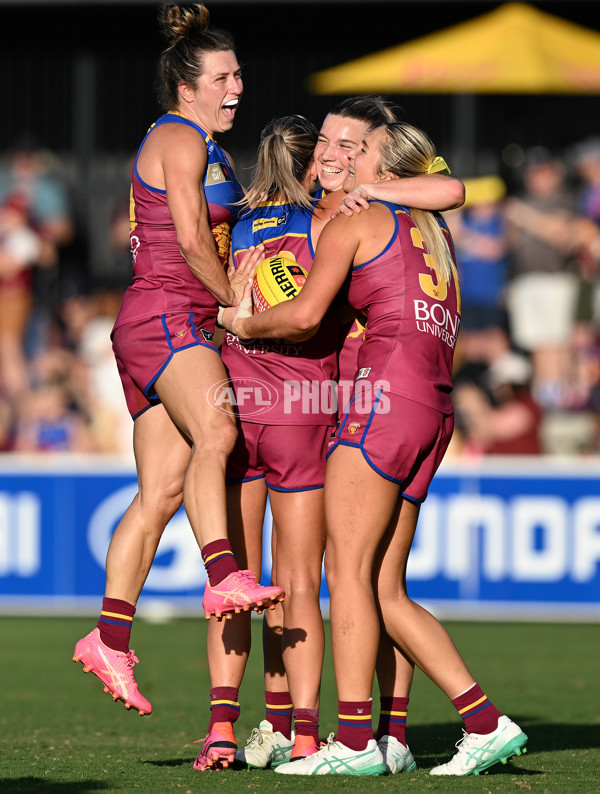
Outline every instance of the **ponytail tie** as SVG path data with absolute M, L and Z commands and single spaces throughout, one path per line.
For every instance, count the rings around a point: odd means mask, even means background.
M 451 171 L 443 157 L 439 156 L 436 156 L 426 170 L 426 173 L 430 174 L 434 173 L 438 173 L 450 175 Z

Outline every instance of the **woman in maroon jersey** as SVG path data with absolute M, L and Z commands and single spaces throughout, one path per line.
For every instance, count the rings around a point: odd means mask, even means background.
M 203 603 L 207 616 L 267 606 L 284 596 L 280 587 L 261 588 L 251 572 L 239 569 L 227 537 L 225 466 L 237 435 L 233 414 L 214 408 L 212 386 L 227 377 L 213 338 L 218 302 L 240 301 L 241 281 L 230 283 L 225 271 L 229 250 L 229 229 L 237 214 L 236 202 L 244 195 L 227 155 L 213 137 L 230 129 L 244 88 L 232 38 L 228 33 L 208 28 L 209 15 L 204 5 L 183 6 L 167 5 L 161 9 L 161 25 L 168 45 L 161 55 L 159 100 L 165 112 L 147 131 L 134 163 L 130 207 L 133 279 L 125 294 L 111 337 L 128 407 L 134 420 L 133 439 L 139 490 L 114 532 L 107 554 L 105 595 L 97 627 L 77 643 L 73 658 L 101 680 L 107 693 L 143 714 L 152 713 L 151 704 L 138 690 L 133 671 L 137 659 L 128 645 L 135 608 L 165 527 L 183 503 L 208 573 Z
M 465 736 L 452 760 L 430 771 L 436 775 L 470 775 L 521 752 L 527 738 L 520 728 L 495 708 L 472 677 L 444 628 L 432 615 L 411 600 L 406 593 L 406 567 L 421 504 L 450 441 L 453 428 L 453 410 L 450 397 L 453 353 L 460 322 L 460 299 L 456 267 L 447 229 L 433 214 L 375 201 L 367 212 L 351 217 L 340 215 L 327 225 L 320 237 L 312 269 L 302 291 L 294 300 L 250 317 L 242 310 L 226 310 L 222 321 L 240 338 L 303 335 L 315 330 L 350 271 L 349 301 L 354 308 L 368 314 L 368 329 L 358 355 L 355 392 L 330 449 L 325 482 L 325 502 L 327 529 L 326 570 L 331 598 L 331 631 L 338 696 L 338 731 L 317 754 L 276 768 L 282 774 L 383 774 L 384 758 L 372 731 L 371 696 L 380 636 L 380 617 L 385 630 L 411 663 L 419 666 L 446 693 L 465 722 Z M 426 135 L 410 125 L 394 123 L 378 128 L 365 136 L 345 186 L 348 190 L 360 182 L 386 181 L 424 173 L 435 165 L 435 149 Z M 412 675 L 406 674 L 406 697 Z

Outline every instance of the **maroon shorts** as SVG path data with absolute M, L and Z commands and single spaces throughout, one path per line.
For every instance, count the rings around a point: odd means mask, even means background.
M 331 431 L 331 426 L 281 425 L 264 425 L 250 422 L 238 421 L 238 436 L 236 444 L 228 460 L 226 476 L 228 484 L 247 482 L 255 479 L 264 478 L 268 487 L 281 492 L 312 490 L 324 487 L 325 456 Z
M 112 344 L 129 411 L 133 419 L 160 401 L 154 390 L 154 384 L 176 352 L 198 346 L 204 346 L 220 354 L 212 342 L 216 318 L 189 312 L 156 316 L 143 320 L 125 323 L 114 329 L 112 335 Z
M 368 464 L 383 477 L 401 485 L 404 497 L 415 502 L 425 501 L 430 483 L 442 460 L 452 436 L 454 425 L 454 415 L 447 415 L 409 399 L 389 393 L 375 400 L 369 412 L 359 409 L 355 399 L 351 402 L 329 445 L 328 458 L 337 446 L 341 445 L 359 448 Z

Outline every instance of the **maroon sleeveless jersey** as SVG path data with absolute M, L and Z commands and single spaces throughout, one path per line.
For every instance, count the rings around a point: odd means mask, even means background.
M 442 280 L 408 209 L 379 201 L 388 207 L 395 217 L 395 231 L 383 252 L 370 261 L 353 267 L 348 299 L 354 308 L 363 312 L 368 317 L 366 335 L 358 353 L 356 381 L 369 381 L 376 392 L 378 387 L 448 414 L 454 412 L 450 396 L 453 355 L 460 323 L 460 295 L 456 266 L 448 284 Z M 448 230 L 442 226 L 452 248 Z
M 167 203 L 166 191 L 144 183 L 137 171 L 137 158 L 147 138 L 157 126 L 166 123 L 177 123 L 189 125 L 203 137 L 207 145 L 208 161 L 203 185 L 208 206 L 209 219 L 217 251 L 225 267 L 229 257 L 230 228 L 237 216 L 239 209 L 233 205 L 243 196 L 243 190 L 236 178 L 226 155 L 210 135 L 188 119 L 176 114 L 165 114 L 150 127 L 141 145 L 134 165 L 130 199 L 131 245 L 133 264 L 133 280 L 125 293 L 115 327 L 121 324 L 154 316 L 176 312 L 192 312 L 216 319 L 217 302 L 193 274 L 180 251 L 175 228 Z

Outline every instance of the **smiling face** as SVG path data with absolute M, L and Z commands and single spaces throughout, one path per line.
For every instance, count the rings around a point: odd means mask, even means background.
M 322 188 L 327 192 L 331 192 L 341 187 L 348 173 L 348 165 L 360 143 L 366 134 L 368 127 L 366 122 L 337 115 L 329 114 L 325 119 L 321 128 L 314 155 L 315 160 L 318 170 L 318 178 Z
M 243 92 L 243 84 L 241 76 L 241 70 L 235 53 L 229 50 L 205 53 L 203 60 L 203 72 L 195 89 L 188 89 L 188 108 L 186 114 L 193 113 L 197 118 L 201 126 L 208 132 L 212 134 L 228 131 L 233 125 L 235 114 Z M 186 96 L 182 91 L 182 96 Z
M 381 172 L 379 168 L 381 157 L 381 146 L 385 139 L 386 132 L 384 127 L 379 127 L 366 135 L 356 150 L 354 155 L 351 159 L 348 174 L 343 183 L 344 192 L 348 192 L 358 185 L 365 183 L 374 183 L 388 177 L 388 172 Z

